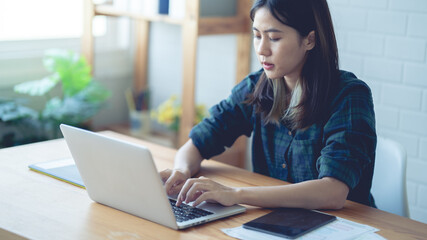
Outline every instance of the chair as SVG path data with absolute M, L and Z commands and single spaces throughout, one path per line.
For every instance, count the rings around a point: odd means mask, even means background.
M 406 188 L 406 151 L 402 145 L 392 140 L 380 137 L 378 137 L 376 152 L 376 159 L 372 184 L 371 193 L 373 194 L 376 204 L 379 209 L 405 217 L 409 217 Z

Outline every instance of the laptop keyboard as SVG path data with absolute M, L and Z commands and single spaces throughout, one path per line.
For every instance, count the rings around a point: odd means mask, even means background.
M 187 205 L 183 203 L 178 207 L 176 205 L 176 201 L 172 199 L 169 199 L 174 213 L 176 218 L 177 222 L 182 222 L 193 219 L 213 214 L 213 213 L 208 211 L 197 208 Z

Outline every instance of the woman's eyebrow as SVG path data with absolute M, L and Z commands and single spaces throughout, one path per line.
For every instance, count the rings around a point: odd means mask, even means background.
M 283 32 L 279 30 L 274 28 L 269 28 L 271 29 L 268 29 L 262 32 L 266 33 L 273 32 L 281 33 Z M 261 32 L 255 27 L 253 27 L 253 30 L 259 32 Z

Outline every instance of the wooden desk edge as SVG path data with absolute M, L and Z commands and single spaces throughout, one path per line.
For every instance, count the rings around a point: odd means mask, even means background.
M 335 211 L 328 210 L 323 212 L 325 212 L 353 221 L 372 226 L 380 230 L 378 234 L 390 239 L 421 239 L 427 237 L 427 225 L 407 218 L 405 218 L 353 202 L 348 201 L 343 209 Z M 235 182 L 246 186 L 257 185 L 271 185 L 288 184 L 282 181 L 258 174 L 252 173 L 242 169 L 213 161 L 204 161 L 203 165 L 202 174 L 213 175 L 215 172 L 218 177 L 226 180 L 236 175 L 237 170 L 239 173 L 239 179 L 234 179 Z M 112 137 L 117 138 L 137 144 L 141 144 L 154 151 L 153 156 L 163 161 L 167 161 L 172 162 L 172 157 L 176 152 L 176 150 L 110 131 L 104 131 L 100 133 Z M 245 214 L 230 218 L 228 221 L 241 224 L 268 212 L 271 210 L 248 206 L 248 210 Z M 62 145 L 63 139 L 58 139 L 49 141 L 15 147 L 7 149 L 1 149 L 0 153 L 9 153 L 14 152 L 32 149 L 33 152 L 35 148 L 47 149 L 49 143 Z M 0 228 L 0 239 L 25 239 L 20 232 L 14 233 L 8 231 L 4 229 Z M 204 231 L 211 226 L 215 227 L 222 226 L 220 220 L 204 227 L 203 226 L 185 231 L 180 231 L 177 235 L 190 233 L 194 230 L 195 232 Z M 35 175 L 37 179 L 44 175 Z M 57 181 L 52 178 L 50 181 Z M 19 169 L 20 173 L 24 170 Z M 56 182 L 51 182 L 57 185 Z M 247 178 L 242 180 L 240 178 Z

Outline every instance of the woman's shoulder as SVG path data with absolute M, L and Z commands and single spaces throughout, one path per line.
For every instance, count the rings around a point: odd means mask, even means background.
M 234 87 L 233 92 L 236 91 L 241 92 L 239 91 L 249 92 L 253 91 L 254 88 L 256 84 L 265 70 L 261 69 L 260 70 L 253 72 L 248 75 L 239 83 Z
M 340 70 L 339 85 L 339 89 L 337 90 L 345 90 L 351 88 L 356 88 L 360 87 L 369 89 L 369 86 L 362 80 L 357 77 L 356 76 L 354 73 L 342 70 Z
M 370 107 L 373 106 L 372 92 L 369 86 L 362 80 L 356 77 L 356 75 L 350 72 L 341 70 L 340 73 L 339 82 L 334 92 L 336 93 L 331 96 L 332 101 L 330 106 L 332 111 L 334 111 L 341 108 L 349 102 L 363 102 L 366 107 Z
M 260 77 L 264 72 L 263 68 L 260 69 L 249 74 L 246 78 L 252 80 L 250 81 L 254 81 L 256 83 Z
M 360 94 L 367 95 L 372 98 L 371 90 L 367 83 L 357 77 L 354 73 L 342 70 L 340 70 L 340 74 L 338 87 L 336 90 L 335 100 L 337 100 L 337 98 L 347 97 L 350 95 L 358 95 Z

